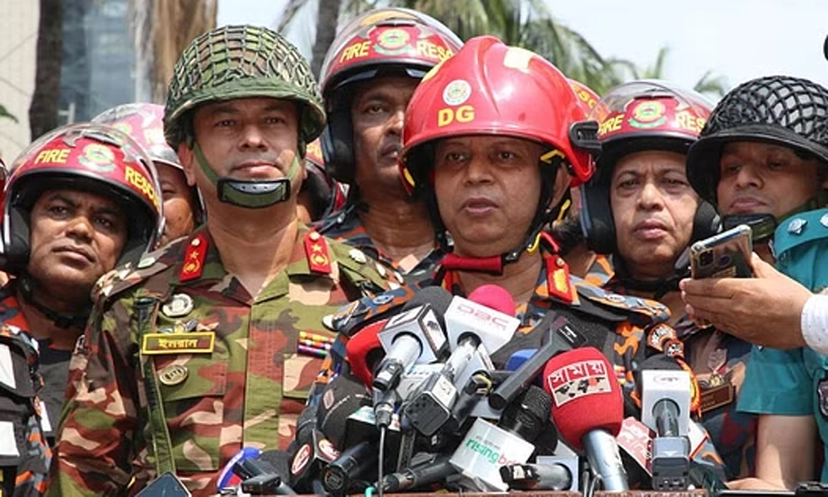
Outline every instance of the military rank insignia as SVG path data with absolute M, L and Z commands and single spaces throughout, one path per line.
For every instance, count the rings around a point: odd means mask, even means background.
M 304 242 L 304 247 L 310 271 L 321 274 L 330 274 L 332 270 L 328 246 L 326 240 L 318 232 L 312 231 L 306 235 Z

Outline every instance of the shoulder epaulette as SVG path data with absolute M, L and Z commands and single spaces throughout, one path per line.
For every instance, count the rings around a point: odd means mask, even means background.
M 350 335 L 362 323 L 378 319 L 407 302 L 413 297 L 417 290 L 411 286 L 405 285 L 398 288 L 384 292 L 372 297 L 364 297 L 349 304 L 340 309 L 328 319 L 331 329 Z
M 573 276 L 572 278 L 578 291 L 579 295 L 589 300 L 590 302 L 598 304 L 606 308 L 627 314 L 634 314 L 647 317 L 653 323 L 667 320 L 670 316 L 670 312 L 666 306 L 656 301 L 639 297 L 626 295 L 621 295 L 596 286 L 580 278 Z
M 185 239 L 181 239 L 150 253 L 145 254 L 137 264 L 128 263 L 105 274 L 97 281 L 92 291 L 92 299 L 96 306 L 101 305 L 113 297 L 135 286 L 149 278 L 175 265 L 182 251 Z

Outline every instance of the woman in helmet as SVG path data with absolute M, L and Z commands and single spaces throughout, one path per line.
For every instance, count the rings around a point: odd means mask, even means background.
M 755 416 L 736 412 L 736 395 L 740 390 L 750 345 L 712 328 L 701 329 L 685 315 L 678 287 L 679 280 L 688 274 L 687 250 L 693 242 L 716 234 L 719 221 L 712 206 L 698 197 L 688 183 L 685 173 L 686 152 L 697 139 L 711 108 L 702 96 L 656 81 L 635 81 L 612 88 L 599 102 L 593 115 L 599 122 L 598 137 L 602 144 L 602 151 L 597 161 L 597 171 L 582 189 L 581 223 L 587 244 L 592 250 L 609 256 L 610 265 L 596 263 L 587 278 L 617 292 L 659 300 L 669 307 L 672 315 L 670 323 L 684 345 L 685 355 L 700 385 L 702 421 L 725 464 L 729 479 L 752 474 Z
M 777 273 L 765 270 L 769 263 L 813 292 L 828 287 L 828 134 L 828 89 L 811 81 L 788 76 L 768 76 L 747 81 L 732 90 L 717 104 L 697 143 L 691 148 L 687 163 L 687 177 L 700 196 L 715 205 L 723 217 L 723 225 L 752 224 L 754 236 L 757 279 L 718 282 L 682 281 L 690 312 L 711 320 L 719 328 L 760 344 L 769 342 L 762 336 L 788 334 L 800 339 L 788 341 L 788 347 L 805 345 L 800 332 L 807 331 L 808 313 L 801 317 L 809 295 L 793 286 L 800 300 L 792 303 L 789 298 L 760 301 L 756 297 L 791 290 L 790 281 L 780 285 Z M 759 414 L 755 473 L 760 480 L 747 480 L 742 485 L 792 488 L 800 481 L 813 479 L 817 432 L 828 454 L 828 357 L 806 347 L 786 351 L 753 347 L 738 409 Z M 820 481 L 828 481 L 828 465 L 823 464 Z M 790 325 L 776 328 L 780 321 Z
M 42 137 L 25 149 L 14 163 L 4 190 L 4 206 L 2 268 L 13 277 L 0 290 L 2 328 L 22 331 L 4 338 L 18 340 L 10 359 L 15 365 L 10 374 L 17 375 L 16 361 L 28 357 L 29 365 L 20 371 L 32 371 L 34 376 L 16 377 L 19 397 L 27 401 L 2 406 L 0 417 L 31 409 L 42 415 L 44 432 L 49 442 L 53 441 L 67 384 L 69 360 L 76 341 L 83 333 L 92 304 L 90 295 L 96 280 L 119 264 L 136 263 L 143 252 L 156 246 L 162 225 L 158 179 L 151 161 L 140 146 L 118 130 L 103 125 L 81 124 L 57 129 Z M 18 437 L 21 445 L 17 447 L 23 458 L 17 470 L 21 491 L 44 476 L 26 464 L 27 444 L 37 445 L 35 436 L 30 440 Z M 44 382 L 33 391 L 26 391 L 34 377 Z M 2 396 L 0 404 L 10 397 Z
M 159 245 L 165 245 L 171 241 L 190 234 L 202 221 L 202 210 L 201 198 L 197 188 L 188 186 L 186 178 L 176 152 L 164 140 L 163 122 L 164 106 L 148 103 L 132 103 L 117 106 L 107 110 L 92 119 L 92 122 L 110 125 L 126 133 L 142 146 L 153 161 L 157 169 L 163 194 L 164 232 Z
M 433 229 L 424 202 L 411 202 L 399 180 L 396 164 L 401 142 L 403 116 L 414 89 L 427 71 L 459 50 L 463 43 L 451 31 L 433 18 L 413 10 L 389 8 L 369 11 L 351 21 L 336 38 L 323 63 L 321 86 L 329 121 L 321 140 L 327 170 L 337 181 L 350 186 L 346 205 L 341 212 L 334 212 L 316 225 L 321 233 L 352 245 L 378 261 L 382 270 L 393 274 L 401 283 L 404 275 L 409 282 L 426 279 L 443 254 L 435 244 Z

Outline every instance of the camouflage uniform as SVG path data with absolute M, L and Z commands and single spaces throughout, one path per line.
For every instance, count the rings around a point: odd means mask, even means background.
M 178 475 L 195 496 L 215 494 L 217 473 L 242 446 L 284 450 L 293 438 L 296 419 L 303 408 L 309 388 L 323 359 L 298 353 L 299 331 L 334 336 L 322 326 L 322 317 L 355 298 L 384 289 L 384 281 L 370 264 L 360 263 L 348 256 L 349 247 L 332 242 L 303 227 L 299 232 L 290 264 L 253 298 L 240 282 L 226 271 L 205 227 L 144 259 L 135 270 L 127 268 L 114 271 L 100 280 L 96 292 L 96 305 L 82 344 L 77 348 L 71 364 L 70 383 L 61 424 L 56 471 L 50 493 L 54 495 L 121 495 L 139 490 L 155 473 L 154 460 L 162 450 L 170 450 Z M 153 405 L 157 405 L 153 384 L 158 387 L 169 444 L 153 428 Z
M 688 316 L 683 316 L 674 326 L 677 335 L 684 345 L 684 355 L 699 384 L 701 396 L 700 401 L 701 421 L 717 451 L 723 460 L 728 479 L 743 478 L 755 473 L 755 439 L 757 424 L 757 415 L 736 411 L 736 401 L 740 393 L 751 346 L 746 342 L 712 328 L 699 328 Z M 589 282 L 600 282 L 605 289 L 622 294 L 627 293 L 611 268 L 611 256 L 598 258 L 586 278 Z
M 42 406 L 38 394 L 44 382 L 38 371 L 38 344 L 28 333 L 29 325 L 14 294 L 15 280 L 10 280 L 0 291 L 0 351 L 6 351 L 0 358 L 0 367 L 4 372 L 0 381 L 0 465 L 0 496 L 33 496 L 42 495 L 51 458 L 51 452 L 41 425 Z
M 436 244 L 434 248 L 408 272 L 399 267 L 393 260 L 382 253 L 375 247 L 373 242 L 362 225 L 356 212 L 358 207 L 348 204 L 345 209 L 331 214 L 313 225 L 321 234 L 354 247 L 368 255 L 377 262 L 377 270 L 382 274 L 392 274 L 392 280 L 399 284 L 405 283 L 414 285 L 431 277 L 433 271 L 446 252 Z

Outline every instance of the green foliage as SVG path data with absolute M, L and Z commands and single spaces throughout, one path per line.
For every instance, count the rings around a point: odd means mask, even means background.
M 18 119 L 13 115 L 6 110 L 5 106 L 4 106 L 0 104 L 0 118 L 6 118 L 18 123 Z

